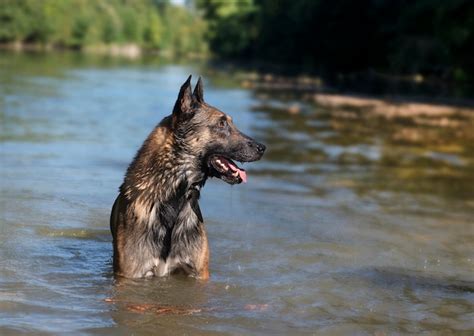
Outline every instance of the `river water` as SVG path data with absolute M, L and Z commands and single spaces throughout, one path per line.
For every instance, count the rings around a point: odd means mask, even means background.
M 467 334 L 474 334 L 474 147 L 467 131 L 461 127 L 416 126 L 407 119 L 391 120 L 359 118 L 365 111 L 348 108 L 357 116 L 349 119 L 342 111 L 303 102 L 294 94 L 242 88 L 237 70 L 224 71 L 201 64 L 172 64 L 149 60 L 132 61 L 70 54 L 5 54 L 0 54 L 0 156 L 0 335 L 15 335 L 20 333 L 124 335 L 301 334 Z M 209 180 L 201 194 L 201 207 L 207 226 L 211 249 L 210 279 L 207 283 L 182 277 L 139 280 L 114 279 L 111 266 L 112 247 L 108 224 L 110 210 L 128 163 L 155 124 L 172 110 L 179 86 L 191 74 L 204 76 L 206 101 L 231 115 L 237 127 L 267 145 L 267 152 L 262 161 L 245 165 L 249 183 L 232 187 L 219 180 Z M 286 105 L 299 104 L 296 113 L 289 113 Z M 473 121 L 456 118 L 463 125 Z

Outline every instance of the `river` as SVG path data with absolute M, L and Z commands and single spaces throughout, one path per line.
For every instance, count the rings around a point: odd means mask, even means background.
M 242 87 L 237 70 L 223 71 L 200 62 L 172 64 L 151 59 L 131 61 L 69 53 L 33 54 L 1 53 L 0 58 L 0 189 L 0 335 L 16 335 L 20 333 L 109 335 L 176 334 L 210 335 L 217 334 L 355 335 L 416 334 L 473 334 L 474 326 L 474 146 L 461 126 L 415 125 L 408 119 L 361 118 L 365 110 L 346 107 L 356 117 L 350 117 L 340 109 L 304 102 L 295 95 Z M 237 127 L 268 146 L 262 161 L 245 164 L 249 183 L 233 186 L 214 179 L 208 181 L 201 195 L 201 209 L 207 226 L 211 255 L 209 282 L 180 277 L 130 280 L 114 279 L 111 266 L 112 246 L 108 225 L 110 210 L 126 168 L 144 139 L 157 123 L 171 111 L 180 86 L 189 74 L 204 77 L 206 101 L 231 115 Z M 472 121 L 452 118 L 461 125 Z M 285 108 L 298 103 L 297 112 Z

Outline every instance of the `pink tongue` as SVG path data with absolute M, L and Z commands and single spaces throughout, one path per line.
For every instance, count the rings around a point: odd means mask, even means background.
M 240 170 L 238 170 L 239 174 L 240 177 L 244 183 L 247 183 L 247 179 L 246 172 L 243 170 L 238 169 Z
M 237 171 L 240 177 L 245 184 L 247 182 L 247 178 L 245 170 L 242 170 L 240 169 L 236 166 L 229 162 L 228 161 L 228 165 L 233 172 Z

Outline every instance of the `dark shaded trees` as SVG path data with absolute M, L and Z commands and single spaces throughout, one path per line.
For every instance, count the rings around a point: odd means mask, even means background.
M 277 63 L 298 65 L 303 68 L 317 70 L 326 69 L 344 72 L 363 71 L 370 69 L 406 74 L 418 73 L 462 80 L 474 79 L 474 2 L 470 0 L 420 0 L 416 1 L 402 0 L 253 0 L 197 0 L 198 7 L 203 11 L 211 29 L 208 36 L 211 48 L 217 55 L 258 59 Z

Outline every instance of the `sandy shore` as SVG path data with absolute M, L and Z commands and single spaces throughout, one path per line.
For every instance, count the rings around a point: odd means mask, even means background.
M 466 117 L 470 117 L 474 116 L 474 108 L 437 104 L 422 103 L 406 101 L 399 99 L 385 99 L 362 97 L 346 95 L 317 93 L 312 96 L 314 102 L 320 105 L 334 108 L 341 107 L 353 107 L 366 109 L 372 113 L 383 116 L 387 118 L 400 117 L 416 117 L 421 116 L 444 117 L 449 117 L 455 115 L 462 115 Z

